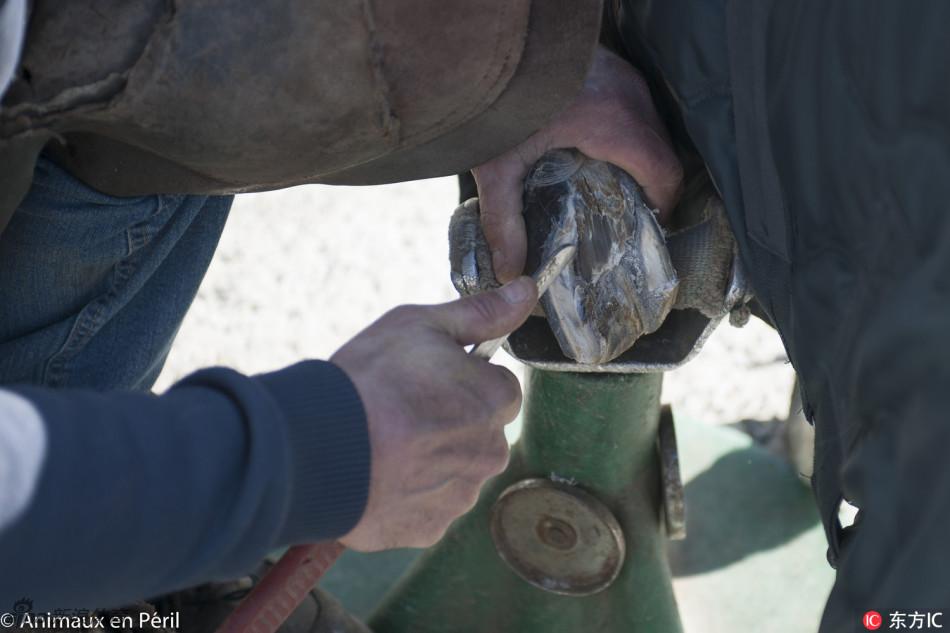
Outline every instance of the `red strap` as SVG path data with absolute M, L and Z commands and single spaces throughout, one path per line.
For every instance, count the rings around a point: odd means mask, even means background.
M 218 629 L 216 633 L 274 633 L 307 596 L 327 570 L 331 567 L 345 549 L 338 541 L 306 545 L 300 545 L 290 548 L 266 574 Z

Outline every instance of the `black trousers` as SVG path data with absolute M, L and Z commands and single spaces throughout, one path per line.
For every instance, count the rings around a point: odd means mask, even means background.
M 815 493 L 829 540 L 829 559 L 837 569 L 837 579 L 824 616 L 821 632 L 865 631 L 860 618 L 867 611 L 950 611 L 950 272 L 950 36 L 950 3 L 939 0 L 836 0 L 828 3 L 799 0 L 607 0 L 609 13 L 625 54 L 647 75 L 689 169 L 707 169 L 724 200 L 758 298 L 780 332 L 801 382 L 806 416 L 816 425 Z M 860 507 L 859 524 L 843 532 L 836 517 L 842 497 Z

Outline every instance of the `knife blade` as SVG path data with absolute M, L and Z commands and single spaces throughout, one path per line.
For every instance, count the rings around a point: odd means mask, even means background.
M 563 270 L 573 261 L 577 247 L 573 244 L 566 244 L 559 249 L 544 263 L 538 269 L 532 277 L 537 285 L 539 299 Z M 489 360 L 507 339 L 508 335 L 501 337 L 482 342 L 476 345 L 469 351 L 470 355 Z

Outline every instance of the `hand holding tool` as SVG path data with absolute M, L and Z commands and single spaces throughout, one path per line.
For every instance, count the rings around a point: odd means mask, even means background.
M 576 254 L 576 246 L 572 244 L 565 244 L 546 261 L 538 269 L 532 276 L 537 285 L 539 299 L 563 270 L 572 262 Z M 468 354 L 489 360 L 502 345 L 508 337 L 505 336 L 485 341 L 475 345 Z

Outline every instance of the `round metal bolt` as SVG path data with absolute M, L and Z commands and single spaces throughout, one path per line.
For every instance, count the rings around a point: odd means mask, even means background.
M 577 487 L 544 479 L 526 479 L 511 486 L 502 492 L 492 508 L 490 531 L 498 554 L 516 574 L 533 585 L 551 593 L 579 596 L 594 594 L 610 586 L 619 574 L 625 560 L 625 542 L 619 523 L 607 507 L 592 495 Z
M 576 530 L 567 522 L 550 516 L 546 516 L 541 519 L 537 526 L 537 533 L 542 542 L 554 548 L 561 550 L 569 550 L 575 546 L 577 542 L 577 535 Z

